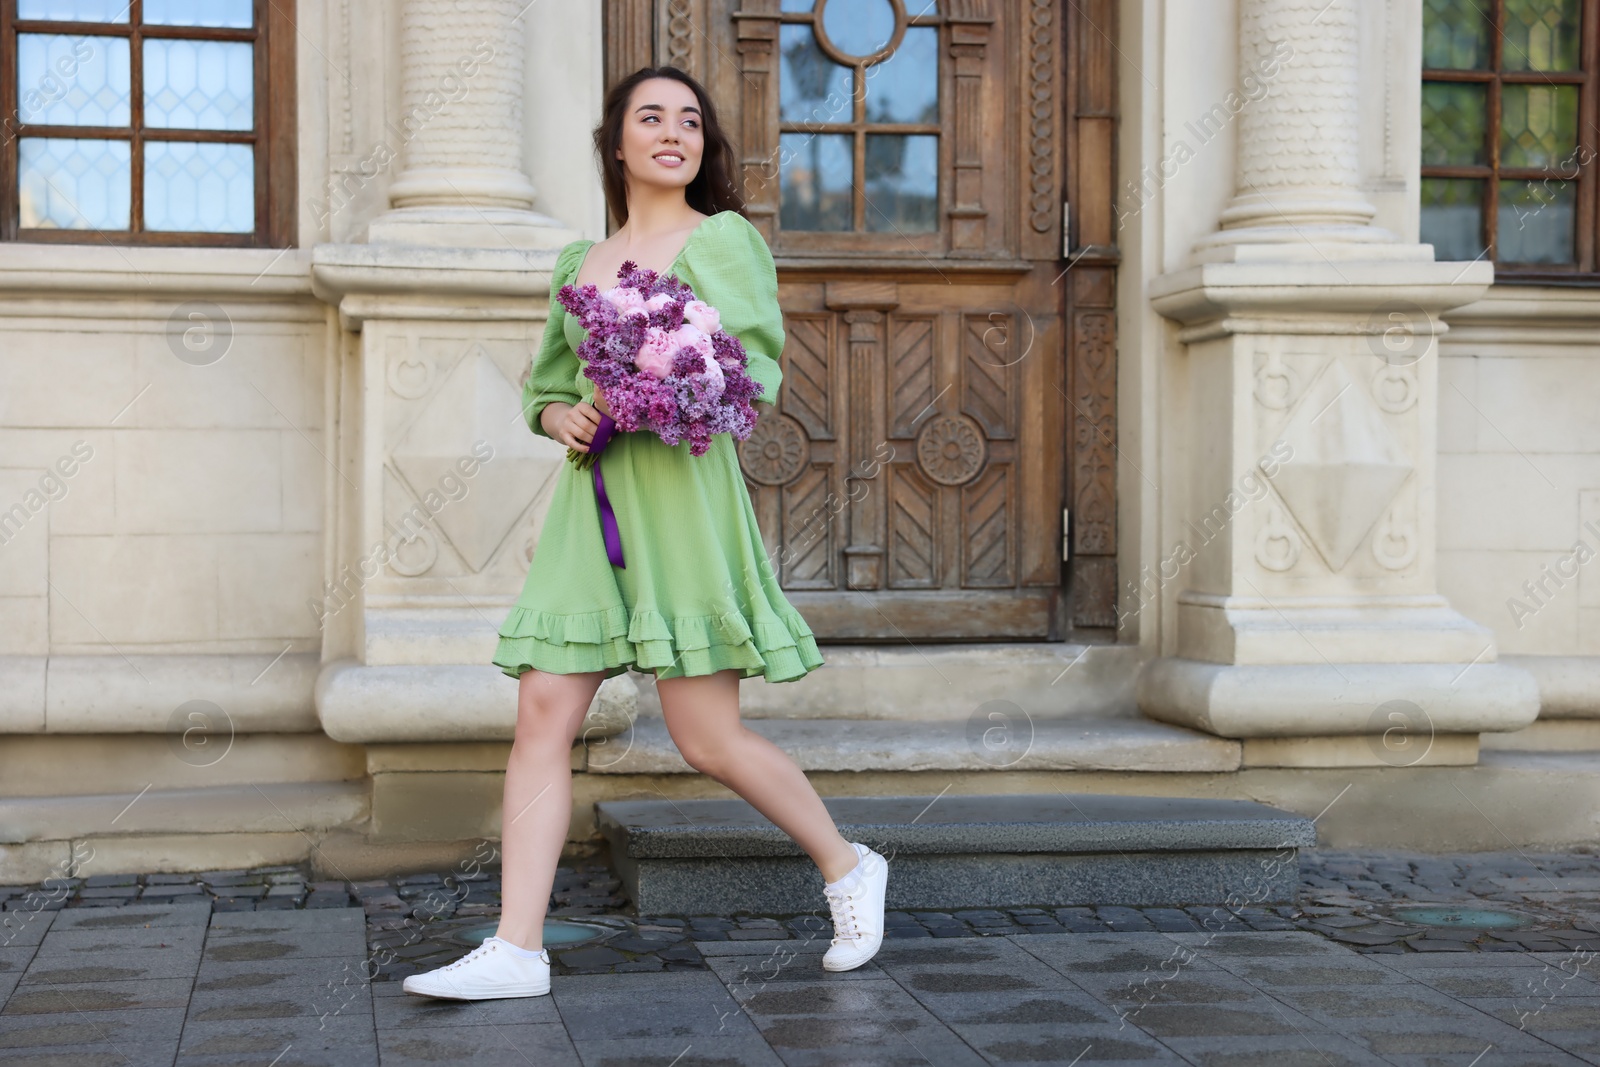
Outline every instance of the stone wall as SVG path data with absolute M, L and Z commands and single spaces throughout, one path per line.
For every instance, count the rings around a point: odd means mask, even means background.
M 216 697 L 217 674 L 193 662 L 195 656 L 232 657 L 236 666 L 254 663 L 252 675 L 220 683 L 241 690 L 274 659 L 320 653 L 319 626 L 308 606 L 322 582 L 327 464 L 322 454 L 330 335 L 327 309 L 311 297 L 304 256 L 255 250 L 0 246 L 0 597 L 0 654 L 7 683 L 0 691 L 0 723 L 12 732 L 164 729 L 160 708 L 135 708 L 157 691 L 181 704 L 187 687 L 171 675 L 193 669 L 188 695 Z M 278 692 L 273 723 L 309 727 L 309 685 L 296 696 Z M 253 697 L 277 690 L 279 679 L 268 678 L 254 689 Z

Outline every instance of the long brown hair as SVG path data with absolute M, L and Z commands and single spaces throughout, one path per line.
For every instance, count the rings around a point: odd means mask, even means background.
M 643 67 L 611 87 L 604 98 L 602 118 L 592 133 L 607 205 L 618 226 L 624 225 L 628 217 L 624 162 L 616 157 L 626 107 L 637 84 L 652 78 L 669 78 L 683 83 L 695 93 L 701 113 L 704 148 L 698 173 L 685 189 L 686 203 L 704 214 L 711 215 L 724 210 L 743 212 L 745 204 L 738 187 L 734 151 L 718 120 L 714 106 L 703 86 L 688 73 L 674 66 Z

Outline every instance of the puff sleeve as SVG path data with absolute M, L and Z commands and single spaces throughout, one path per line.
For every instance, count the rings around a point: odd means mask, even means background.
M 580 240 L 567 244 L 558 255 L 552 273 L 549 311 L 540 346 L 533 359 L 531 373 L 523 389 L 522 410 L 530 428 L 536 435 L 550 437 L 539 421 L 543 410 L 553 400 L 575 405 L 584 397 L 577 389 L 581 363 L 566 338 L 564 327 L 567 313 L 556 296 L 560 288 L 573 280 L 590 241 Z
M 779 360 L 785 337 L 774 261 L 767 243 L 755 226 L 737 212 L 724 210 L 706 221 L 700 239 L 685 253 L 678 276 L 690 284 L 699 298 L 718 309 L 722 328 L 740 340 L 748 357 L 747 373 L 763 388 L 756 400 L 773 404 L 783 375 Z

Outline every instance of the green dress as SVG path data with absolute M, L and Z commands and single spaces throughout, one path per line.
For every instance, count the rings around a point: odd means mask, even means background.
M 604 670 L 607 678 L 631 669 L 663 679 L 738 669 L 740 679 L 762 674 L 769 683 L 797 680 L 823 663 L 813 632 L 783 594 L 763 544 L 731 434 L 714 434 L 708 452 L 692 457 L 687 442 L 671 447 L 650 431 L 617 432 L 596 457 L 620 531 L 625 567 L 613 566 L 605 550 L 592 472 L 563 462 L 522 592 L 500 628 L 494 663 L 514 678 L 530 667 L 559 674 Z M 738 212 L 724 210 L 700 222 L 668 269 L 719 310 L 722 328 L 740 339 L 748 356 L 748 372 L 762 387 L 761 401 L 774 400 L 782 375 L 778 358 L 784 337 L 774 261 L 760 232 Z M 592 401 L 595 391 L 574 351 L 586 334 L 554 297 L 561 286 L 574 280 L 592 242 L 579 239 L 561 250 L 553 272 L 549 318 L 522 398 L 530 430 L 548 438 L 539 417 L 549 401 Z

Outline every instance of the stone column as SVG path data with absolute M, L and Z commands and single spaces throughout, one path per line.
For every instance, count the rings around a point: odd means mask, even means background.
M 1269 90 L 1240 113 L 1235 195 L 1220 216 L 1218 230 L 1195 244 L 1191 266 L 1154 278 L 1150 290 L 1155 310 L 1181 324 L 1169 395 L 1180 396 L 1163 424 L 1175 437 L 1162 478 L 1161 562 L 1125 596 L 1127 611 L 1154 597 L 1177 619 L 1163 629 L 1162 654 L 1140 674 L 1137 698 L 1146 715 L 1242 740 L 1247 766 L 1475 763 L 1478 732 L 1519 729 L 1537 715 L 1537 688 L 1528 672 L 1496 662 L 1494 635 L 1454 611 L 1436 589 L 1434 495 L 1440 314 L 1479 298 L 1493 279 L 1492 263 L 1434 263 L 1432 249 L 1370 224 L 1376 211 L 1360 192 L 1358 0 L 1239 0 L 1240 84 L 1265 81 Z
M 1239 84 L 1267 83 L 1268 94 L 1239 112 L 1235 195 L 1219 218 L 1220 233 L 1199 243 L 1198 252 L 1244 243 L 1394 243 L 1398 236 L 1370 224 L 1377 211 L 1360 191 L 1358 3 L 1348 0 L 1239 0 Z
M 369 224 L 368 242 L 479 247 L 558 248 L 575 236 L 558 221 L 533 210 L 535 190 L 523 166 L 527 5 L 524 0 L 404 0 L 401 10 L 402 111 L 394 126 L 403 131 L 402 169 L 388 191 L 392 209 Z
M 319 721 L 329 737 L 373 746 L 398 745 L 408 771 L 493 771 L 505 753 L 471 748 L 476 742 L 509 740 L 516 720 L 516 684 L 491 662 L 499 625 L 521 589 L 566 448 L 530 431 L 522 411 L 522 383 L 548 323 L 551 276 L 560 248 L 582 234 L 533 210 L 535 192 L 524 165 L 525 32 L 572 33 L 573 12 L 524 0 L 406 0 L 400 5 L 402 113 L 387 124 L 401 136 L 400 171 L 389 191 L 391 210 L 370 222 L 366 242 L 319 244 L 312 252 L 313 289 L 338 312 L 347 357 L 339 361 L 337 431 L 328 457 L 333 538 L 324 594 L 311 604 L 323 631 L 323 662 L 315 693 Z M 568 127 L 541 142 L 541 149 L 582 164 L 585 181 L 593 174 L 586 137 Z M 608 679 L 593 707 L 637 707 L 631 679 Z M 374 816 L 393 796 L 395 778 L 375 775 Z M 569 106 L 570 96 L 551 85 L 542 103 Z M 574 62 L 578 76 L 598 83 L 598 72 Z M 412 798 L 433 796 L 403 778 Z M 374 746 L 370 768 L 387 758 Z

